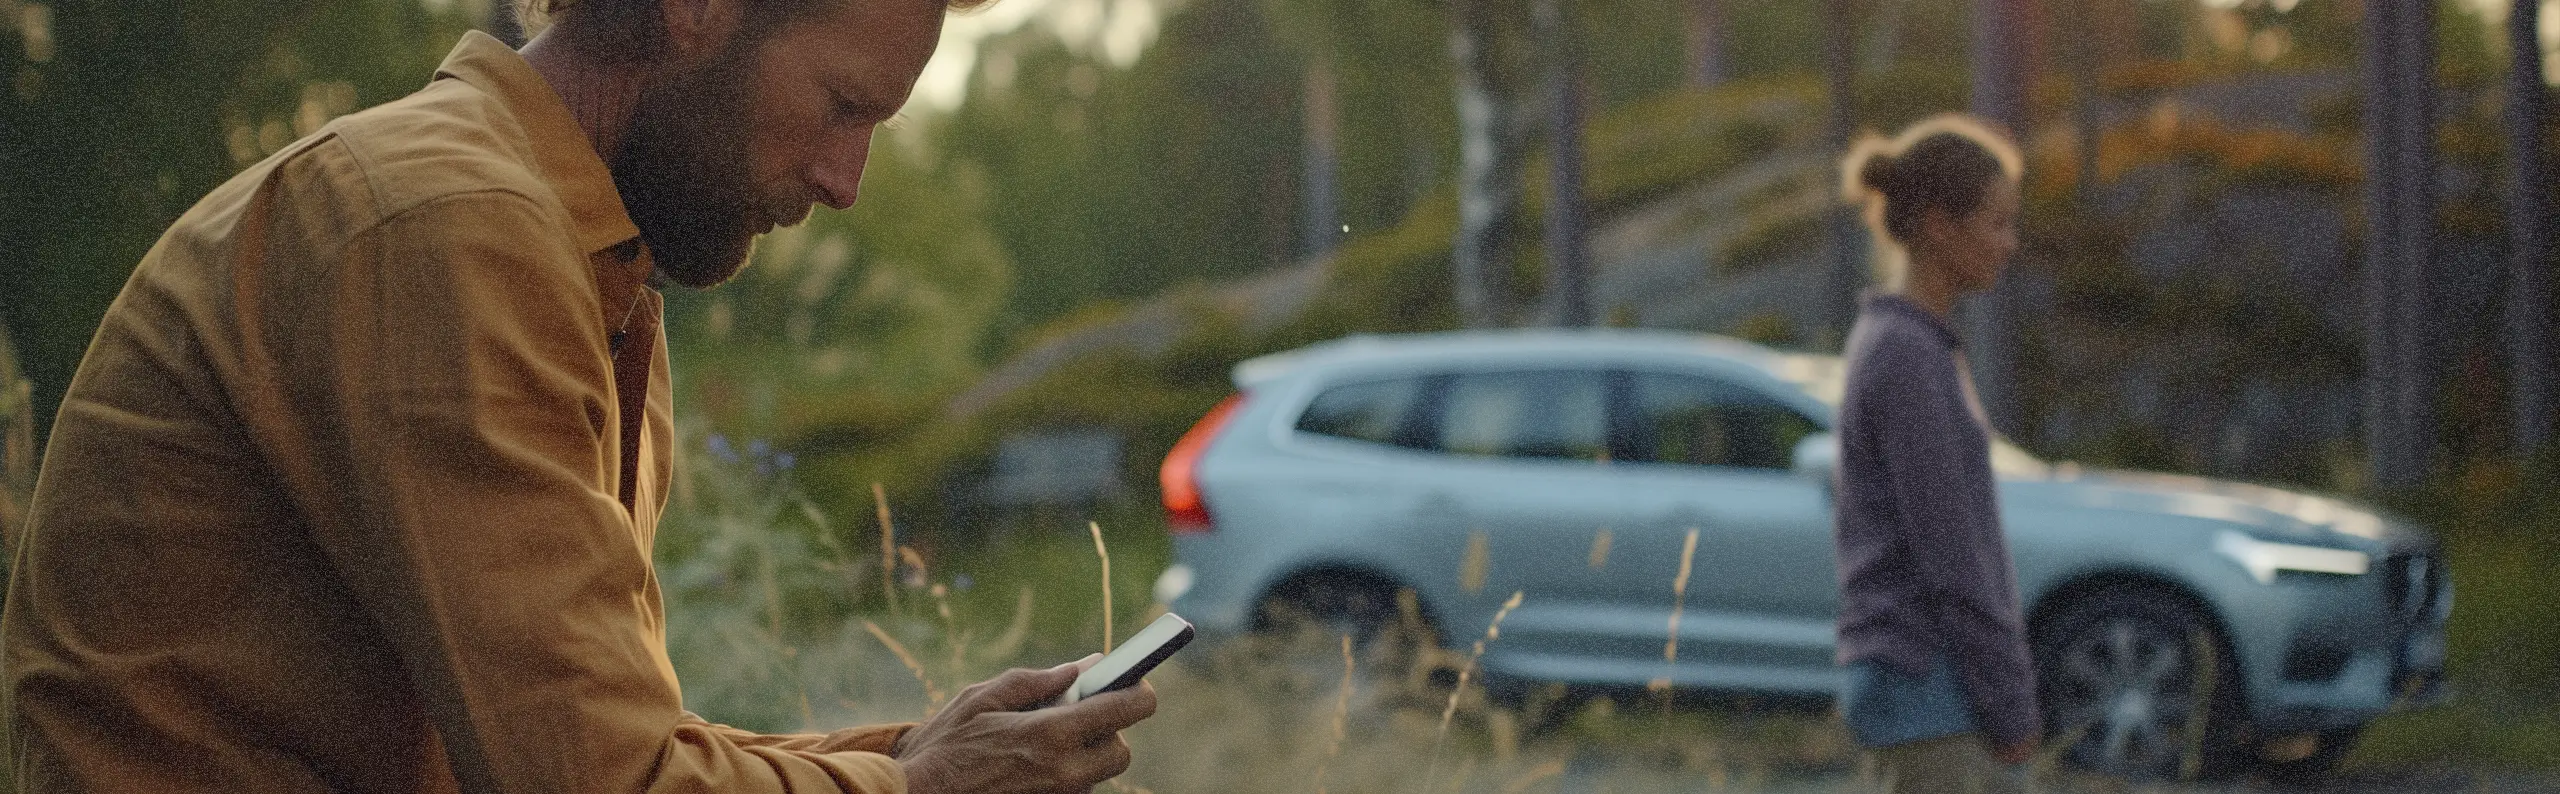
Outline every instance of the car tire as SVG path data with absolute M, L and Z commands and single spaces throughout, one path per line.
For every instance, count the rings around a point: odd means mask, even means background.
M 1456 672 L 1416 594 L 1381 577 L 1344 573 L 1320 573 L 1293 578 L 1277 586 L 1259 602 L 1252 626 L 1259 642 L 1293 666 L 1339 670 L 1338 639 L 1351 637 L 1355 673 L 1372 684 L 1392 684 L 1415 695 L 1434 688 L 1444 691 Z
M 1477 675 L 1488 705 L 1511 713 L 1523 737 L 1541 737 L 1554 734 L 1565 727 L 1596 700 L 1598 692 L 1590 688 L 1503 675 L 1479 668 Z
M 2241 757 L 2241 702 L 2237 664 L 2220 630 L 2185 600 L 2156 588 L 2118 587 L 2082 594 L 2038 622 L 2031 641 L 2049 747 L 2063 763 L 2093 772 L 2135 780 L 2216 779 L 2233 775 Z

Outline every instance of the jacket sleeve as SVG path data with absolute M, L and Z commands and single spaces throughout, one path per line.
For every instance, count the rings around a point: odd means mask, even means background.
M 319 547 L 402 660 L 462 790 L 473 792 L 756 792 L 900 794 L 905 777 L 876 730 L 808 738 L 762 738 L 686 715 L 658 627 L 647 546 L 616 496 L 610 443 L 616 400 L 590 260 L 567 239 L 568 219 L 517 193 L 491 191 L 441 198 L 392 215 L 328 263 L 329 272 L 301 273 L 312 292 L 280 299 L 272 316 L 242 319 L 277 355 L 295 426 L 266 443 L 302 447 L 269 458 L 313 462 L 286 477 Z
M 685 722 L 703 724 L 741 746 L 822 752 L 860 751 L 887 755 L 915 724 L 903 723 L 853 727 L 822 734 L 760 734 L 706 721 L 689 711 L 682 716 Z
M 1941 351 L 1906 342 L 1887 354 L 1884 373 L 1891 392 L 1877 395 L 1875 406 L 1883 416 L 1876 429 L 1903 535 L 1930 603 L 1924 605 L 1972 703 L 1983 735 L 1996 743 L 2011 744 L 2040 733 L 2033 668 L 2030 663 L 2012 567 L 1998 513 L 1996 486 L 1988 461 L 1987 432 L 1975 420 L 1952 361 Z

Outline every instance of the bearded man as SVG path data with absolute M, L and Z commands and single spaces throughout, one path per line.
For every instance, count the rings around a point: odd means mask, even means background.
M 556 22 L 518 54 L 487 35 L 468 34 L 421 92 L 337 121 L 220 186 L 179 219 L 144 259 L 104 319 L 59 413 L 28 524 L 16 539 L 2 646 L 10 763 L 20 792 L 1038 792 L 1087 790 L 1130 762 L 1118 732 L 1153 713 L 1154 693 L 1143 687 L 1047 709 L 1079 669 L 1016 670 L 971 688 L 922 726 L 869 726 L 820 735 L 761 735 L 709 723 L 682 709 L 649 553 L 672 469 L 669 373 L 654 282 L 708 288 L 737 272 L 755 235 L 855 200 L 873 129 L 901 107 L 938 40 L 945 0 L 527 0 Z

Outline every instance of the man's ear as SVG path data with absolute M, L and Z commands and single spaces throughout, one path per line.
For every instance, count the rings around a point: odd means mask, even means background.
M 743 0 L 660 0 L 663 24 L 669 49 L 666 55 L 672 65 L 689 66 L 701 63 L 723 52 L 739 30 Z

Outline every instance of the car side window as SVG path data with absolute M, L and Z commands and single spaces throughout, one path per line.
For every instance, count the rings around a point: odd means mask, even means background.
M 1608 382 L 1604 371 L 1556 370 L 1460 374 L 1449 377 L 1438 409 L 1434 448 L 1455 455 L 1600 461 L 1608 458 Z
M 1385 444 L 1412 446 L 1410 426 L 1425 390 L 1422 378 L 1401 378 L 1339 384 L 1321 391 L 1300 417 L 1295 428 L 1301 432 Z
M 1702 377 L 1640 372 L 1629 375 L 1625 457 L 1634 462 L 1773 469 L 1791 468 L 1796 444 L 1819 430 L 1818 425 L 1798 412 L 1766 396 L 1738 385 Z

